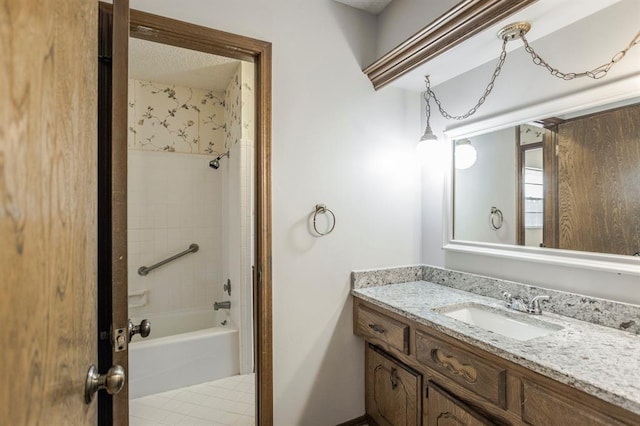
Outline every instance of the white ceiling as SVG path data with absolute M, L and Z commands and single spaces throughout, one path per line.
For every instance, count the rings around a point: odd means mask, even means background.
M 383 11 L 384 9 L 392 0 L 334 0 L 337 2 L 359 9 L 363 10 L 373 15 L 377 15 Z
M 131 37 L 129 43 L 129 77 L 138 80 L 145 80 L 174 85 L 224 92 L 237 68 L 240 61 L 211 54 L 138 39 Z
M 391 83 L 390 86 L 421 92 L 425 90 L 424 76 L 429 74 L 432 87 L 462 74 L 490 61 L 495 61 L 499 55 L 502 41 L 497 37 L 498 31 L 507 24 L 519 21 L 526 21 L 532 24 L 532 28 L 527 35 L 528 42 L 532 42 L 562 28 L 614 4 L 622 0 L 581 0 L 577 2 L 573 0 L 538 0 L 538 1 L 484 31 L 415 69 Z M 522 43 L 517 40 L 508 43 L 507 52 L 522 47 Z

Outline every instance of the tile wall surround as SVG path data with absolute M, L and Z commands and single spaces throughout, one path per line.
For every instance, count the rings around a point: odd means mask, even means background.
M 222 231 L 223 256 L 222 261 L 222 267 L 224 279 L 230 278 L 232 285 L 231 296 L 223 292 L 221 300 L 230 300 L 232 308 L 230 312 L 231 318 L 234 324 L 241 325 L 239 329 L 241 361 L 240 365 L 241 373 L 246 374 L 253 371 L 253 331 L 251 317 L 253 311 L 252 278 L 254 227 L 253 184 L 253 142 L 249 140 L 242 140 L 230 148 L 230 157 L 223 162 L 220 169 L 223 173 L 222 184 L 223 191 L 222 202 L 222 220 L 225 225 Z
M 250 309 L 251 297 L 240 297 L 239 282 L 251 279 L 252 247 L 246 241 L 252 233 L 253 208 L 251 204 L 253 140 L 255 135 L 254 68 L 253 64 L 240 62 L 225 91 L 219 93 L 208 90 L 130 79 L 128 110 L 128 243 L 129 259 L 128 274 L 130 295 L 147 290 L 147 305 L 140 307 L 131 307 L 132 317 L 195 309 L 210 309 L 215 301 L 230 300 L 222 288 L 228 277 L 235 289 L 232 313 L 234 323 L 241 325 L 240 311 Z M 136 274 L 140 266 L 148 266 L 186 249 L 192 243 L 198 243 L 199 250 L 143 276 Z M 212 157 L 229 151 L 232 157 L 221 159 L 219 171 L 207 166 Z M 231 234 L 227 231 L 236 221 L 241 231 Z M 235 248 L 233 256 L 226 258 L 224 248 Z
M 215 298 L 222 297 L 222 214 L 220 201 L 222 193 L 222 173 L 207 166 L 211 156 L 203 155 L 129 150 L 128 197 L 128 247 L 129 255 L 128 276 L 130 293 L 149 289 L 148 305 L 130 310 L 136 316 L 188 309 L 210 309 Z M 137 269 L 141 266 L 147 266 L 186 249 L 192 243 L 197 243 L 200 247 L 198 251 L 161 267 L 144 276 L 137 275 Z
M 530 285 L 425 265 L 408 266 L 356 271 L 352 272 L 352 288 L 356 289 L 360 288 L 375 287 L 398 283 L 418 281 L 425 281 L 497 299 L 502 299 L 502 291 L 531 298 L 536 295 L 544 294 L 550 296 L 550 300 L 542 302 L 542 310 L 584 321 L 633 333 L 640 334 L 640 305 L 636 305 L 577 294 L 543 288 Z

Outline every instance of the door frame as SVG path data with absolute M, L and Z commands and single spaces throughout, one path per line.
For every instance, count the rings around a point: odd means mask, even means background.
M 272 50 L 271 43 L 131 9 L 129 30 L 131 37 L 251 62 L 255 64 L 256 74 L 256 89 L 255 194 L 255 225 L 256 229 L 255 254 L 255 266 L 253 274 L 254 305 L 254 349 L 256 372 L 256 425 L 271 426 L 273 423 L 272 327 L 272 309 L 271 200 L 271 105 L 272 91 L 271 86 Z M 122 172 L 126 177 L 126 162 L 121 164 Z M 126 244 L 126 239 L 120 239 L 112 244 Z M 101 2 L 101 7 L 111 7 Z

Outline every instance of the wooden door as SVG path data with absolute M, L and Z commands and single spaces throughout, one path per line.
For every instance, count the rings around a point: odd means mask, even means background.
M 91 0 L 10 0 L 2 3 L 0 11 L 0 185 L 0 320 L 5 330 L 0 335 L 0 423 L 10 425 L 87 425 L 96 423 L 96 404 L 84 404 L 84 386 L 88 367 L 97 360 L 96 343 L 96 74 L 97 4 Z
M 454 398 L 433 382 L 429 382 L 428 389 L 428 413 L 427 417 L 429 426 L 488 426 L 494 424 L 483 417 L 461 402 Z
M 557 145 L 558 149 L 559 248 L 584 251 L 631 255 L 640 251 L 640 166 L 640 105 L 633 105 L 577 119 L 558 125 Z
M 128 337 L 126 332 L 128 323 L 127 272 L 127 91 L 128 69 L 129 13 L 129 0 L 114 0 L 113 5 L 100 3 L 99 7 L 98 74 L 98 213 L 98 295 L 99 369 L 104 372 L 112 365 L 121 365 L 128 377 Z M 100 424 L 128 425 L 128 382 L 124 381 L 126 386 L 114 396 L 101 391 L 98 398 Z M 113 341 L 117 338 L 122 339 L 117 343 Z
M 378 424 L 382 426 L 419 426 L 421 422 L 421 400 L 420 396 L 421 376 L 417 373 L 404 366 L 373 346 L 367 344 L 366 351 L 366 381 L 365 392 L 366 412 Z

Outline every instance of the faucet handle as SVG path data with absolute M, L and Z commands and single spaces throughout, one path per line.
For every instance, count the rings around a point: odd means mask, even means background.
M 545 295 L 540 295 L 533 297 L 529 303 L 529 312 L 535 314 L 540 314 L 542 313 L 540 305 L 540 301 L 543 300 L 549 300 L 550 298 L 549 296 Z

